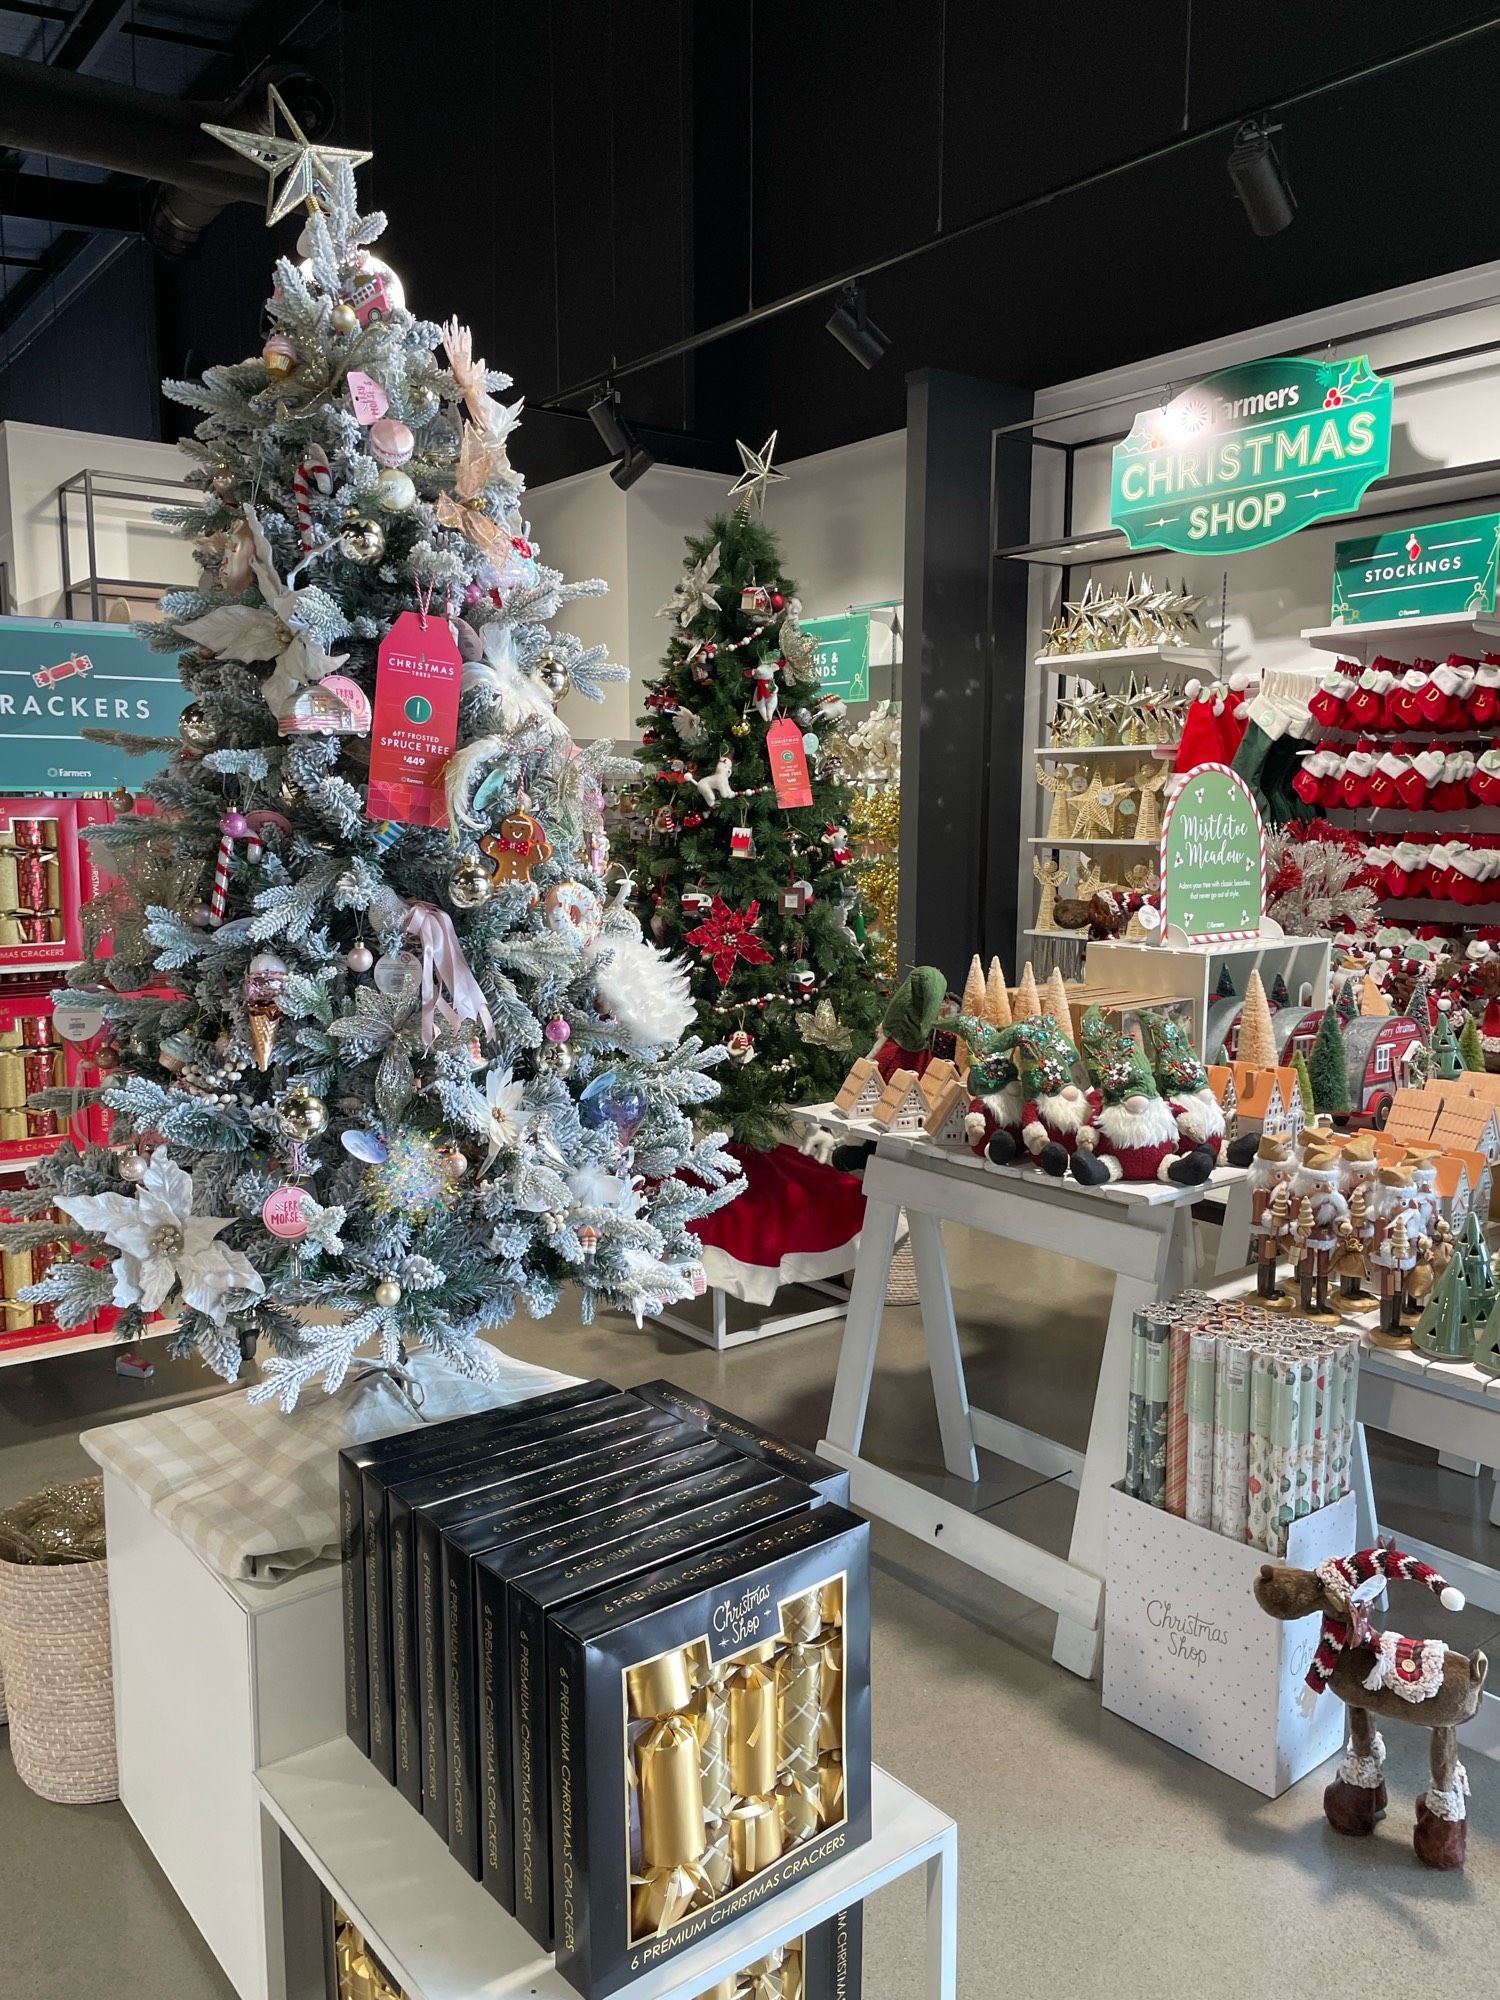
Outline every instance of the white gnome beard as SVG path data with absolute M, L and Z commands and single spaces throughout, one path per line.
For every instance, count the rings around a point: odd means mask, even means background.
M 1160 1145 L 1174 1146 L 1178 1136 L 1176 1123 L 1168 1103 L 1163 1098 L 1147 1099 L 1141 1112 L 1130 1112 L 1123 1105 L 1103 1106 L 1098 1116 L 1098 1127 L 1112 1145 L 1122 1150 L 1145 1148 Z
M 1181 1116 L 1178 1122 L 1183 1136 L 1199 1142 L 1204 1142 L 1222 1136 L 1224 1128 L 1222 1111 L 1209 1089 L 1187 1095 L 1180 1103 Z
M 1001 1128 L 1013 1128 L 1020 1125 L 1024 1104 L 1019 1082 L 1007 1083 L 999 1092 L 982 1095 L 978 1101 Z
M 1074 1135 L 1089 1122 L 1091 1111 L 1087 1098 L 1081 1091 L 1073 1096 L 1060 1094 L 1039 1097 L 1036 1101 L 1039 1117 L 1054 1133 Z

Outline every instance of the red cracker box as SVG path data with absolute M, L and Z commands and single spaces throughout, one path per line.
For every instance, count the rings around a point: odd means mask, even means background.
M 82 1147 L 97 1136 L 97 1122 L 92 1107 L 81 1106 L 71 1117 L 28 1109 L 26 1100 L 36 1092 L 53 1087 L 83 1088 L 98 1081 L 98 1072 L 85 1051 L 64 1040 L 55 1030 L 51 984 L 18 980 L 7 985 L 0 981 L 0 1169 L 8 1161 L 27 1160 L 54 1150 L 65 1135 Z

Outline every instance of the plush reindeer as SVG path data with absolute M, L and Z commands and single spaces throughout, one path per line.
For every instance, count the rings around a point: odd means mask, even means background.
M 1434 1640 L 1415 1640 L 1373 1630 L 1364 1602 L 1388 1577 L 1418 1581 L 1433 1590 L 1446 1610 L 1462 1610 L 1465 1598 L 1429 1566 L 1399 1550 L 1392 1540 L 1382 1540 L 1376 1547 L 1321 1563 L 1314 1572 L 1274 1562 L 1263 1564 L 1253 1587 L 1259 1607 L 1274 1617 L 1290 1621 L 1321 1612 L 1322 1636 L 1306 1681 L 1315 1695 L 1329 1685 L 1349 1709 L 1349 1744 L 1337 1774 L 1324 1793 L 1324 1814 L 1335 1831 L 1355 1836 L 1372 1834 L 1387 1805 L 1383 1740 L 1371 1724 L 1371 1715 L 1429 1728 L 1431 1784 L 1417 1800 L 1413 1843 L 1418 1859 L 1435 1869 L 1460 1869 L 1465 1862 L 1467 1774 L 1457 1755 L 1457 1729 L 1477 1713 L 1489 1667 L 1483 1652 L 1467 1657 Z

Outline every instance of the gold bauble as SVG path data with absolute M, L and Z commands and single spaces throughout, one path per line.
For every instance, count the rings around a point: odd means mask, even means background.
M 305 1142 L 316 1137 L 327 1128 L 328 1112 L 325 1102 L 305 1085 L 296 1085 L 287 1091 L 277 1106 L 278 1123 L 285 1136 L 296 1142 Z
M 471 909 L 486 903 L 494 895 L 494 877 L 484 861 L 476 853 L 463 856 L 454 866 L 449 877 L 449 899 L 459 909 Z
M 379 560 L 385 551 L 386 541 L 384 528 L 376 520 L 356 515 L 348 516 L 339 538 L 341 550 L 347 559 L 360 564 L 369 564 Z
M 744 720 L 740 720 L 731 725 L 731 735 L 736 738 L 741 739 L 748 737 L 750 731 L 748 723 Z
M 333 306 L 329 321 L 335 334 L 346 337 L 358 331 L 359 327 L 358 315 L 353 307 L 346 301 L 340 301 Z

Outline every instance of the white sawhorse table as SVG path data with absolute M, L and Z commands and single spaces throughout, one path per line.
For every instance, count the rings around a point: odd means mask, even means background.
M 1123 1474 L 1132 1318 L 1136 1310 L 1191 1283 L 1193 1275 L 1192 1207 L 1206 1189 L 1122 1183 L 1097 1190 L 1044 1178 L 1033 1168 L 1004 1168 L 923 1140 L 884 1138 L 865 1166 L 866 1215 L 845 1324 L 828 1424 L 818 1452 L 849 1468 L 853 1505 L 922 1539 L 1059 1614 L 1053 1659 L 1086 1678 L 1098 1671 L 1101 1641 L 1106 1495 Z M 944 1220 L 1058 1253 L 1116 1274 L 1086 1452 L 1082 1453 L 969 1404 L 941 1231 Z M 861 1456 L 891 1256 L 902 1210 L 907 1216 L 945 1466 L 956 1478 L 978 1481 L 977 1449 L 991 1450 L 1076 1488 L 1079 1496 L 1069 1555 L 1057 1557 Z M 810 1107 L 802 1114 L 863 1137 L 862 1128 Z M 1244 1174 L 1225 1167 L 1209 1186 L 1243 1186 Z

